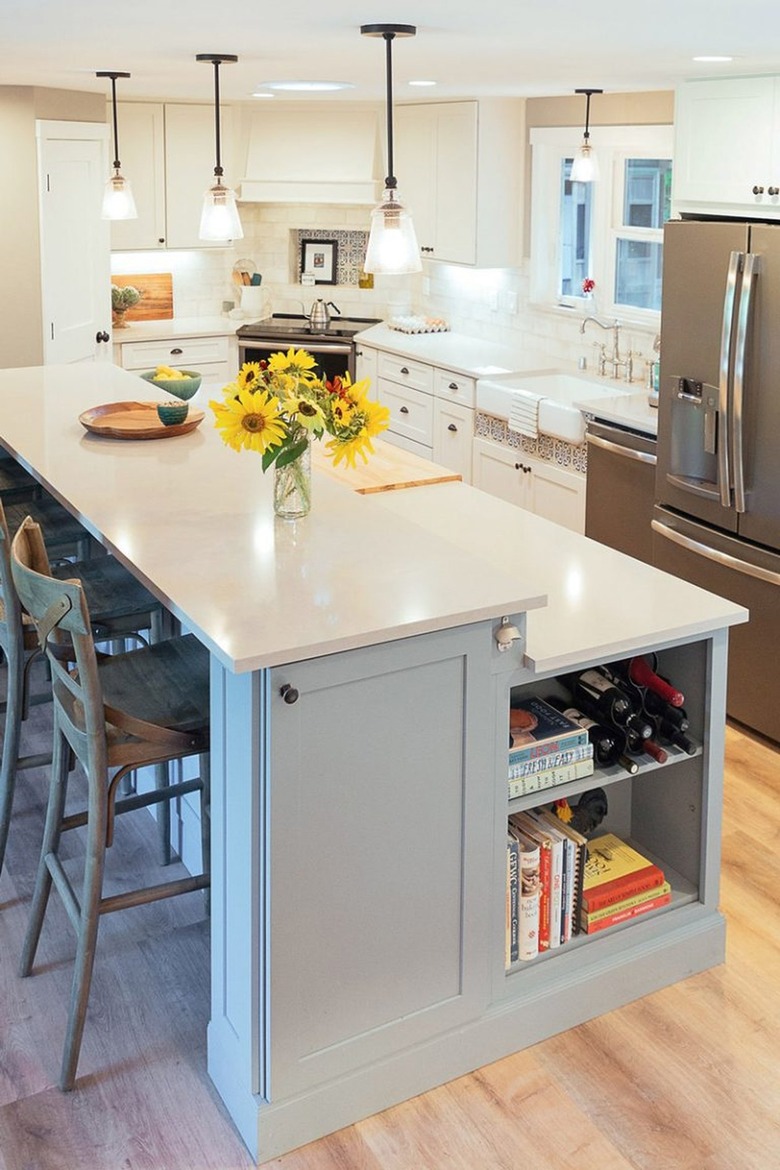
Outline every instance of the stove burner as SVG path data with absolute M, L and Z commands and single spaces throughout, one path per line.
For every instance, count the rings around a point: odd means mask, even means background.
M 379 319 L 343 318 L 333 318 L 328 328 L 312 327 L 306 316 L 291 314 L 275 314 L 271 317 L 239 327 L 237 334 L 238 338 L 261 340 L 287 339 L 293 341 L 299 338 L 304 346 L 308 339 L 320 340 L 346 338 L 350 338 L 372 325 L 380 323 Z

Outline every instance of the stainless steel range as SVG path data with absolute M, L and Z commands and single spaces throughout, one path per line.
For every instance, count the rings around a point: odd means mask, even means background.
M 292 346 L 306 349 L 316 359 L 318 376 L 330 379 L 348 372 L 355 379 L 355 335 L 372 325 L 379 323 L 379 319 L 334 317 L 326 328 L 311 327 L 307 316 L 281 313 L 240 327 L 237 331 L 240 364 L 267 359 L 270 354 L 286 350 Z

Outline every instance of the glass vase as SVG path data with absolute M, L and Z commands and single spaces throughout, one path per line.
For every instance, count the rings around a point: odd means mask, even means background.
M 297 458 L 281 467 L 274 464 L 273 503 L 275 514 L 284 519 L 298 519 L 308 514 L 311 507 L 311 446 L 308 441 L 303 451 Z

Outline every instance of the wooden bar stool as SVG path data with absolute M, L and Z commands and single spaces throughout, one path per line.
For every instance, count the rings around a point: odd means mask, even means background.
M 12 580 L 10 556 L 10 535 L 5 510 L 0 502 L 0 645 L 7 662 L 7 683 L 4 717 L 2 760 L 0 764 L 0 873 L 3 866 L 9 832 L 16 776 L 18 769 L 41 766 L 50 762 L 50 754 L 20 755 L 22 724 L 28 716 L 31 702 L 51 700 L 50 691 L 30 699 L 30 667 L 40 652 L 34 626 L 22 609 Z M 56 568 L 54 575 L 79 578 L 84 588 L 96 636 L 99 640 L 142 639 L 140 631 L 151 631 L 153 640 L 158 640 L 163 611 L 161 603 L 112 556 L 102 556 L 86 562 L 67 563 Z M 166 837 L 163 859 L 169 861 L 169 818 L 161 818 L 160 835 Z M 40 569 L 47 574 L 51 572 L 45 551 Z
M 40 861 L 20 966 L 22 977 L 31 971 L 53 881 L 78 936 L 67 1031 L 60 1080 L 62 1090 L 73 1088 L 86 1015 L 100 918 L 104 914 L 209 887 L 208 797 L 209 653 L 193 635 L 180 636 L 123 654 L 101 656 L 96 652 L 85 594 L 79 582 L 56 580 L 37 570 L 46 562 L 40 528 L 26 519 L 11 543 L 12 575 L 21 604 L 33 620 L 51 668 L 54 709 L 54 737 L 49 799 Z M 115 815 L 196 790 L 200 791 L 204 854 L 203 874 L 105 897 L 102 892 L 106 850 L 112 844 Z M 161 763 L 197 754 L 200 758 L 200 778 L 119 800 L 117 787 L 126 771 L 145 765 Z M 58 854 L 62 832 L 86 825 L 86 855 L 80 900 L 68 877 Z M 71 751 L 86 771 L 89 800 L 85 812 L 65 816 L 65 803 Z

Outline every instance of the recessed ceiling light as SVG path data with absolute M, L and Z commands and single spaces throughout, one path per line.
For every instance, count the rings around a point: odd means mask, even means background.
M 274 81 L 262 83 L 264 88 L 278 91 L 303 92 L 327 92 L 354 88 L 354 84 L 337 81 L 293 80 L 289 81 Z
M 437 82 L 433 80 L 413 80 L 408 82 L 408 86 L 423 87 L 427 87 L 436 86 Z
M 733 56 L 719 55 L 698 55 L 693 58 L 694 61 L 708 63 L 729 62 L 733 60 Z

